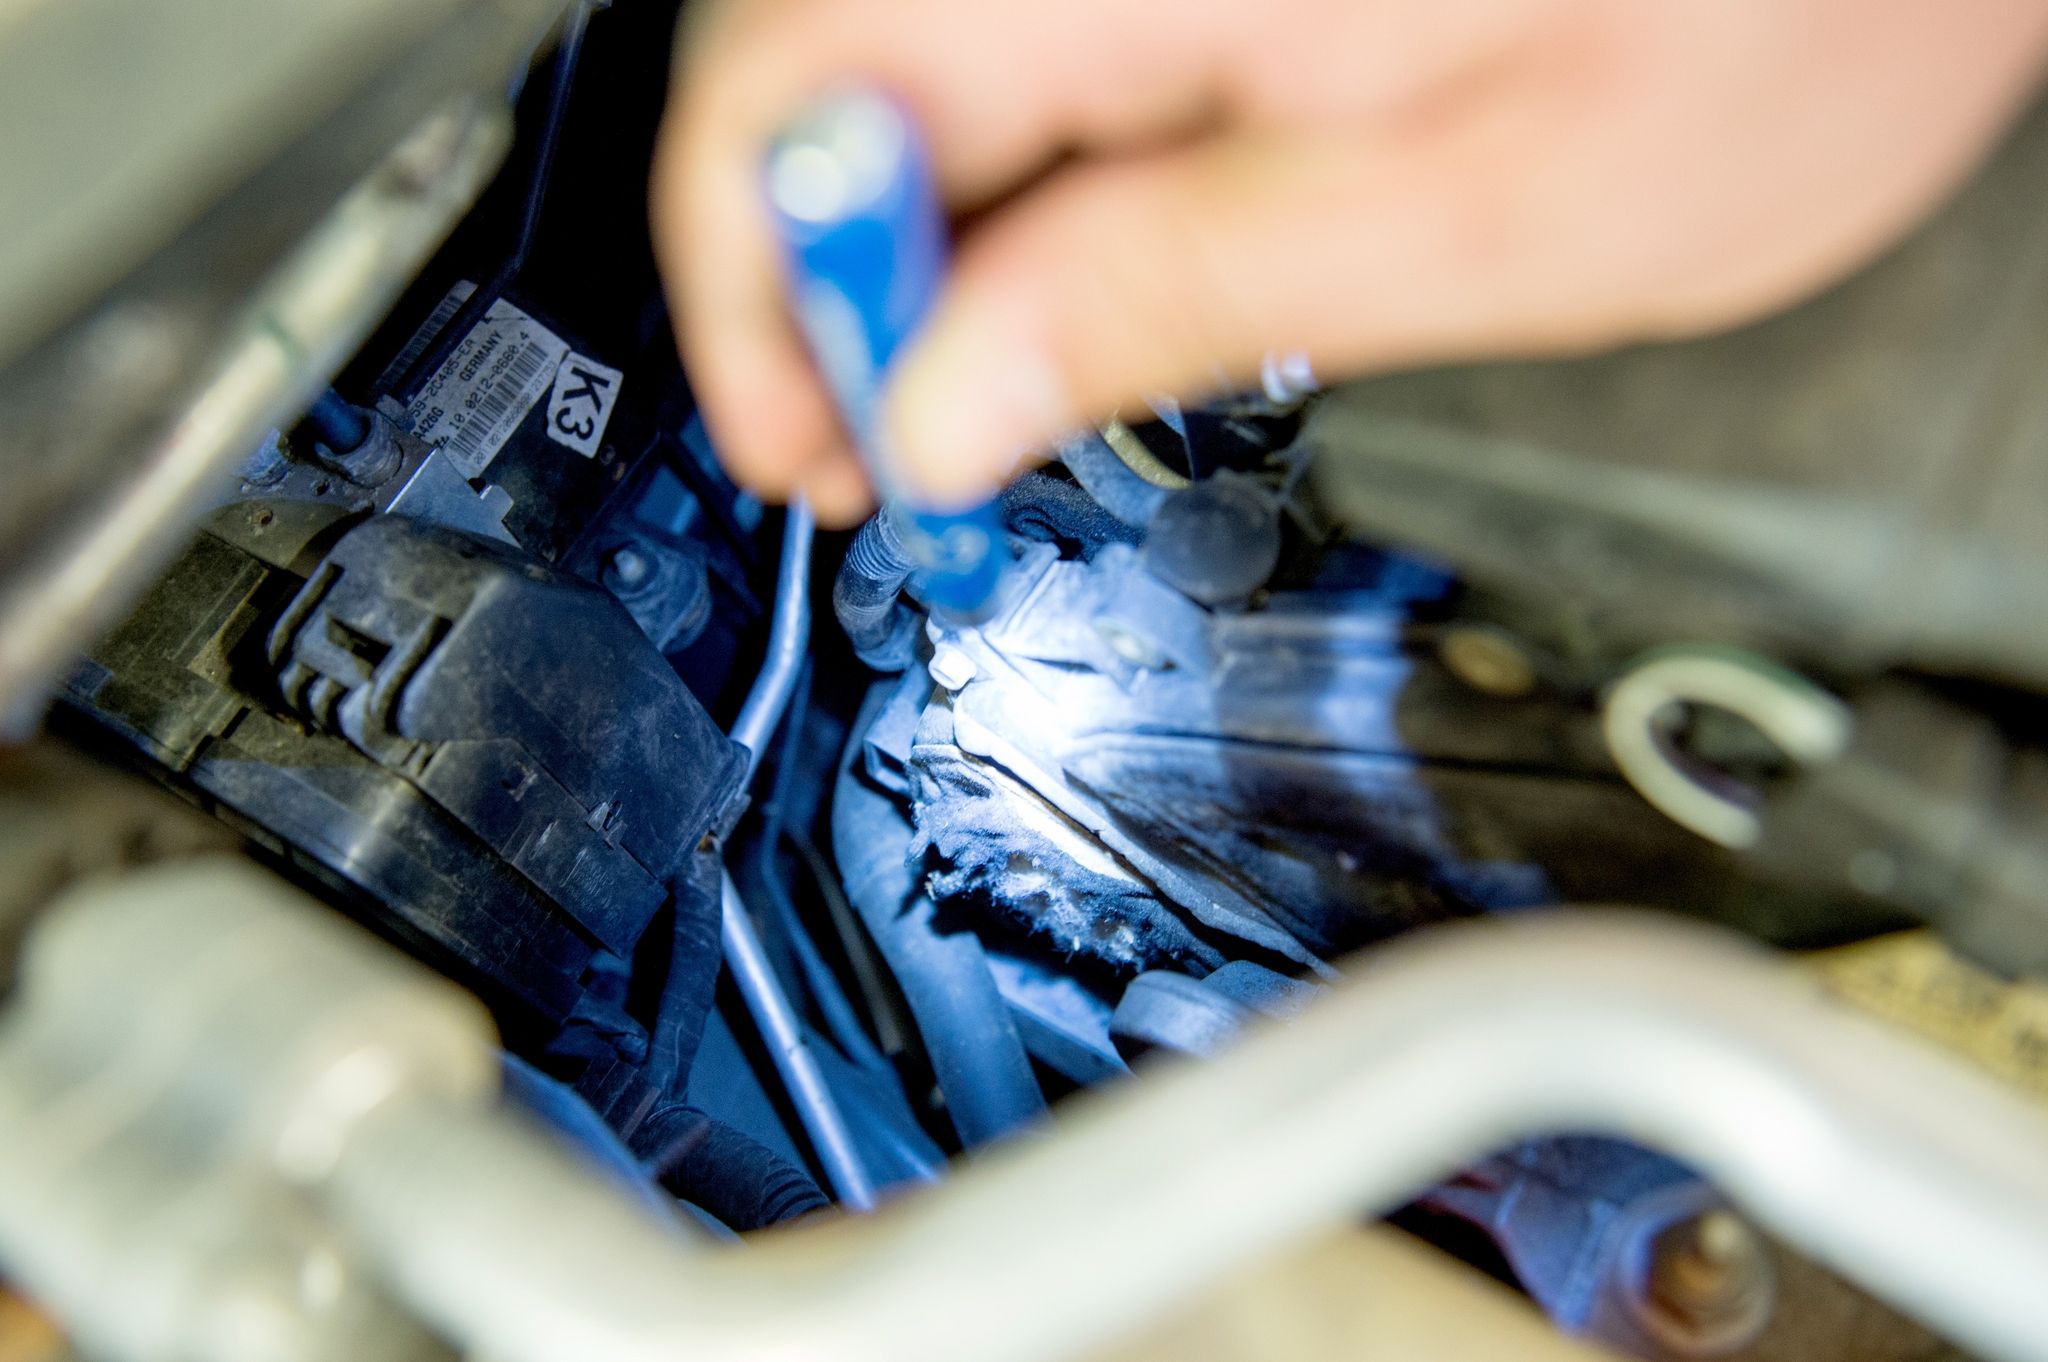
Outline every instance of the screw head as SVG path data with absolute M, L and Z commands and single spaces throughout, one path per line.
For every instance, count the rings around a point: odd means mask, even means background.
M 978 675 L 978 667 L 973 658 L 958 646 L 950 643 L 938 644 L 928 665 L 928 669 L 934 681 L 949 691 L 960 691 Z
M 1439 644 L 1439 654 L 1446 667 L 1465 685 L 1486 694 L 1504 698 L 1518 698 L 1534 692 L 1539 680 L 1534 663 L 1519 641 L 1500 629 L 1483 625 L 1456 625 L 1446 631 Z
M 1119 621 L 1104 619 L 1096 622 L 1096 632 L 1117 658 L 1135 667 L 1149 669 L 1158 667 L 1163 659 L 1157 647 L 1151 641 Z
M 1650 1242 L 1650 1256 L 1635 1303 L 1640 1320 L 1661 1345 L 1682 1357 L 1708 1358 L 1726 1356 L 1754 1342 L 1769 1324 L 1776 1306 L 1777 1274 L 1771 1248 L 1761 1234 L 1740 1216 L 1725 1207 L 1710 1209 L 1668 1227 Z
M 616 549 L 609 558 L 606 569 L 606 575 L 609 582 L 617 588 L 630 589 L 643 585 L 653 574 L 653 564 L 645 553 L 629 545 Z

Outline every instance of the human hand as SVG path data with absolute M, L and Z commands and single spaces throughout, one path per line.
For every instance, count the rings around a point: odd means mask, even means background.
M 995 487 L 1029 451 L 1154 393 L 1191 396 L 1251 384 L 1266 352 L 1305 352 L 1325 378 L 1455 359 L 1578 352 L 1718 329 L 1770 312 L 1833 281 L 1885 248 L 1966 176 L 2029 95 L 2048 57 L 2048 6 L 2037 0 L 849 0 L 724 0 L 690 33 L 655 168 L 655 236 L 690 371 L 716 441 L 738 480 L 771 499 L 802 491 L 826 523 L 850 523 L 871 504 L 866 481 L 791 324 L 760 192 L 761 159 L 776 129 L 810 99 L 835 86 L 871 83 L 900 97 L 924 126 L 944 193 L 965 222 L 940 310 L 898 370 L 888 414 L 906 476 L 937 501 L 969 501 Z

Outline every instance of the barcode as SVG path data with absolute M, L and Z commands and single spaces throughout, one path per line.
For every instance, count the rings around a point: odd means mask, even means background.
M 376 391 L 392 392 L 475 292 L 475 284 L 467 280 L 459 280 L 447 293 L 376 380 Z
M 537 400 L 541 380 L 551 376 L 549 361 L 555 357 L 549 347 L 528 339 L 522 343 L 504 370 L 477 403 L 446 445 L 446 452 L 459 469 L 486 464 Z

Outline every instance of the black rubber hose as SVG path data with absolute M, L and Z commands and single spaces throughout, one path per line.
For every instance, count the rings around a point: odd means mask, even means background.
M 1150 483 L 1124 463 L 1100 433 L 1091 430 L 1058 443 L 1057 456 L 1087 492 L 1112 515 L 1129 526 L 1143 530 L 1170 493 Z
M 834 849 L 850 902 L 854 905 L 896 979 L 930 1058 L 932 1070 L 963 1147 L 972 1148 L 1008 1134 L 1046 1114 L 1045 1100 L 1006 1003 L 999 992 L 978 939 L 970 932 L 940 933 L 933 924 L 933 905 L 922 889 L 920 870 L 905 857 L 913 837 L 909 822 L 893 796 L 872 786 L 861 775 L 859 758 L 866 726 L 896 682 L 878 683 L 847 748 L 836 783 L 832 819 Z
M 834 612 L 862 662 L 878 671 L 901 672 L 913 661 L 917 634 L 918 615 L 900 596 L 913 568 L 885 508 L 862 526 L 849 547 L 833 585 Z
M 574 1090 L 508 1051 L 500 1056 L 504 1093 L 507 1100 L 538 1118 L 580 1151 L 600 1175 L 646 1207 L 659 1224 L 665 1221 L 673 1209 L 664 1188 L 660 1189 L 617 1132 Z
M 1025 538 L 1075 547 L 1083 559 L 1090 560 L 1108 543 L 1138 544 L 1144 537 L 1143 531 L 1116 518 L 1082 487 L 1037 470 L 1020 475 L 1001 495 L 1004 520 L 1014 532 Z
M 829 1207 L 829 1201 L 809 1175 L 770 1148 L 737 1129 L 687 1105 L 672 1105 L 655 1112 L 636 1139 L 635 1147 L 648 1151 L 645 1165 L 668 1192 L 700 1207 L 737 1232 L 760 1230 Z
M 675 1101 L 681 1094 L 708 1021 L 721 962 L 720 931 L 722 911 L 718 862 L 714 855 L 698 854 L 674 887 L 670 954 L 649 1038 L 647 1055 L 633 1108 L 606 1112 L 638 1145 L 641 1111 Z
M 542 219 L 556 154 L 589 23 L 595 7 L 590 0 L 577 0 L 564 17 L 551 70 L 548 102 L 525 173 L 523 202 L 518 231 L 509 253 L 483 287 L 475 289 L 393 386 L 394 394 L 411 400 L 429 377 L 437 372 L 525 267 Z
M 1003 492 L 1004 518 L 1025 537 L 1079 544 L 1083 558 L 1090 558 L 1106 542 L 1139 542 L 1144 524 L 1166 493 L 1143 482 L 1103 444 L 1098 454 L 1114 467 L 1113 472 L 1091 457 L 1076 455 L 1097 480 L 1084 490 L 1040 473 L 1025 473 Z M 914 660 L 920 614 L 901 597 L 913 569 L 886 508 L 863 525 L 849 547 L 833 585 L 834 612 L 863 663 L 889 674 L 905 670 Z

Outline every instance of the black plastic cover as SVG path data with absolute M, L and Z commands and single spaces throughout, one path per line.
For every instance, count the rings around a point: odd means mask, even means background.
M 556 1022 L 576 1005 L 583 971 L 598 949 L 629 956 L 702 844 L 717 834 L 737 792 L 744 761 L 623 608 L 606 593 L 499 544 L 394 517 L 372 517 L 345 534 L 302 582 L 219 539 L 205 535 L 72 683 L 70 698 L 258 830 L 271 844 L 367 897 L 397 934 L 430 942 Z

